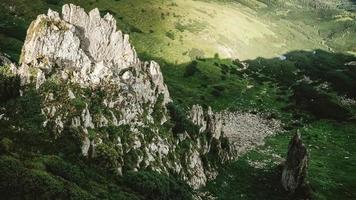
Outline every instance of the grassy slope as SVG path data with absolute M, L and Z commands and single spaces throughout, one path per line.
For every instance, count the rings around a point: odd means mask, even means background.
M 40 90 L 35 90 L 33 85 L 21 88 L 24 92 L 24 96 L 19 96 L 18 91 L 20 84 L 20 80 L 11 74 L 6 67 L 0 67 L 0 107 L 2 111 L 0 122 L 0 195 L 2 199 L 191 199 L 191 189 L 185 184 L 171 176 L 167 176 L 147 170 L 136 173 L 127 171 L 123 176 L 118 176 L 116 169 L 112 168 L 119 158 L 117 152 L 109 146 L 110 142 L 105 143 L 109 145 L 96 148 L 97 159 L 88 159 L 83 157 L 80 148 L 82 144 L 82 131 L 74 129 L 65 129 L 61 135 L 56 135 L 49 126 L 43 127 L 44 116 L 40 113 L 43 106 L 43 95 L 51 92 L 65 95 L 67 90 L 49 79 Z M 132 135 L 127 129 L 109 127 L 104 130 L 89 130 L 94 134 L 102 132 L 108 134 L 124 134 L 128 137 Z M 73 114 L 76 109 L 82 110 L 84 106 L 81 97 L 71 102 L 62 99 L 66 104 L 72 106 L 67 107 Z M 91 110 L 102 109 L 93 102 Z M 125 157 L 125 165 L 130 165 L 129 157 Z M 117 135 L 110 135 L 117 139 Z
M 353 187 L 356 181 L 354 159 L 355 161 L 356 150 L 353 145 L 356 140 L 354 120 L 346 120 L 351 116 L 355 117 L 356 105 L 342 105 L 341 96 L 348 96 L 355 97 L 356 78 L 353 69 L 347 67 L 343 64 L 356 59 L 353 55 L 335 54 L 320 50 L 314 51 L 298 51 L 286 53 L 287 60 L 280 60 L 279 58 L 267 59 L 262 58 L 246 61 L 250 66 L 245 70 L 239 71 L 241 64 L 227 59 L 199 59 L 196 65 L 163 65 L 163 70 L 173 98 L 187 107 L 195 103 L 212 106 L 216 110 L 228 108 L 232 110 L 242 110 L 264 112 L 285 122 L 285 126 L 289 131 L 271 138 L 267 142 L 261 149 L 252 152 L 221 170 L 221 174 L 216 181 L 211 182 L 206 189 L 210 191 L 220 199 L 285 199 L 287 195 L 280 186 L 280 171 L 276 168 L 286 153 L 289 140 L 296 129 L 301 129 L 302 136 L 310 152 L 310 164 L 308 181 L 311 183 L 314 199 L 332 199 L 338 197 L 342 199 L 351 199 L 356 197 Z M 263 163 L 268 163 L 260 168 L 249 165 L 251 161 Z
M 311 52 L 292 52 L 287 54 L 288 60 L 254 58 L 258 56 L 271 57 L 293 50 L 321 48 L 325 49 L 329 46 L 338 51 L 354 51 L 356 41 L 352 35 L 355 31 L 354 14 L 334 9 L 321 12 L 310 9 L 299 9 L 296 4 L 273 7 L 257 1 L 248 1 L 238 0 L 239 4 L 233 4 L 229 1 L 194 1 L 124 0 L 116 1 L 112 0 L 82 1 L 72 1 L 88 9 L 99 7 L 101 11 L 114 14 L 121 29 L 130 34 L 132 41 L 139 53 L 146 58 L 153 58 L 160 60 L 167 84 L 174 99 L 186 107 L 196 103 L 212 106 L 216 110 L 227 109 L 266 112 L 275 117 L 287 122 L 287 128 L 293 129 L 303 127 L 303 136 L 311 151 L 310 181 L 317 199 L 331 199 L 339 196 L 343 199 L 352 199 L 356 196 L 351 189 L 356 181 L 354 164 L 356 152 L 352 145 L 355 141 L 354 126 L 349 122 L 340 123 L 335 121 L 318 120 L 321 118 L 343 118 L 346 111 L 339 108 L 340 102 L 339 97 L 350 91 L 354 91 L 355 79 L 351 71 L 347 71 L 343 64 L 356 58 L 346 55 L 322 52 L 316 56 Z M 253 152 L 225 169 L 220 177 L 208 187 L 214 194 L 222 199 L 269 199 L 276 196 L 283 199 L 285 194 L 280 193 L 279 187 L 266 187 L 279 184 L 279 175 L 275 168 L 276 164 L 267 165 L 262 169 L 255 169 L 248 164 L 246 160 L 257 160 L 261 162 L 269 162 L 273 153 L 284 156 L 291 131 L 270 139 L 262 150 Z M 22 0 L 4 0 L 2 4 L 15 5 L 17 17 L 10 13 L 8 7 L 0 7 L 2 14 L 0 34 L 0 49 L 17 59 L 27 25 L 37 14 L 42 13 L 49 7 L 58 10 L 65 1 L 61 1 L 57 4 L 48 4 L 49 1 L 34 0 L 29 4 Z M 307 91 L 319 101 L 315 104 L 302 98 L 298 105 L 293 94 L 297 91 L 293 84 L 305 75 L 310 76 L 314 82 L 301 91 Z M 193 74 L 184 76 L 192 56 L 200 55 L 201 51 L 189 51 L 193 48 L 203 50 L 206 57 L 211 57 L 219 51 L 220 58 L 215 58 L 199 60 L 193 70 Z M 228 56 L 236 56 L 249 59 L 250 68 L 242 72 L 237 70 L 242 66 L 227 59 L 220 59 Z M 328 113 L 342 113 L 330 116 L 316 115 L 321 109 Z M 356 107 L 346 107 L 347 112 L 355 115 Z M 320 89 L 325 80 L 332 86 L 327 89 Z M 341 88 L 345 85 L 349 88 L 344 91 L 334 83 L 342 83 Z M 256 182 L 256 177 L 266 177 Z M 294 74 L 298 69 L 303 72 Z
M 313 194 L 313 199 L 354 199 L 356 195 L 354 188 L 356 187 L 354 174 L 356 173 L 356 168 L 355 164 L 356 158 L 356 149 L 353 144 L 356 140 L 356 128 L 355 124 L 339 124 L 328 121 L 320 121 L 309 125 L 302 129 L 303 140 L 309 150 L 310 160 L 308 173 L 308 180 L 312 188 Z M 286 199 L 287 194 L 283 190 L 280 185 L 280 173 L 278 173 L 278 165 L 281 161 L 280 157 L 285 157 L 288 143 L 290 138 L 288 134 L 283 134 L 269 139 L 264 146 L 247 154 L 238 161 L 224 168 L 216 180 L 210 183 L 207 188 L 221 199 Z M 258 162 L 262 167 L 257 167 L 253 163 Z
M 271 58 L 293 50 L 309 50 L 317 48 L 326 49 L 330 46 L 337 51 L 354 51 L 356 41 L 352 35 L 355 31 L 355 14 L 338 9 L 317 10 L 304 6 L 282 3 L 275 1 L 271 3 L 261 3 L 262 1 L 198 1 L 178 0 L 172 1 L 150 0 L 100 0 L 96 1 L 92 0 L 87 1 L 73 0 L 50 0 L 46 1 L 34 0 L 29 4 L 22 0 L 6 0 L 1 3 L 3 16 L 0 34 L 0 47 L 15 58 L 24 36 L 24 31 L 30 22 L 37 15 L 46 11 L 48 7 L 57 10 L 65 3 L 71 2 L 84 7 L 88 10 L 97 7 L 104 13 L 109 12 L 115 16 L 121 29 L 130 34 L 132 41 L 139 53 L 145 53 L 153 57 L 163 58 L 170 63 L 182 63 L 190 61 L 193 56 L 201 55 L 212 57 L 216 52 L 223 58 L 253 59 L 259 57 Z

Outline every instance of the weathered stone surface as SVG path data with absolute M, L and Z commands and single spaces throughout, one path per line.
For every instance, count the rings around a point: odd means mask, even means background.
M 119 96 L 115 96 L 108 94 L 107 99 L 111 99 L 109 107 L 115 109 L 121 113 L 121 119 L 116 115 L 111 116 L 115 124 L 125 124 L 142 123 L 141 116 L 143 113 L 142 105 L 146 103 L 150 114 L 159 96 L 163 95 L 162 106 L 170 101 L 169 93 L 167 87 L 164 83 L 162 74 L 159 65 L 153 61 L 149 62 L 141 62 L 137 57 L 134 48 L 130 45 L 128 35 L 124 35 L 121 31 L 116 30 L 116 21 L 110 14 L 106 14 L 102 19 L 97 8 L 87 14 L 83 8 L 70 4 L 64 5 L 61 14 L 51 10 L 49 10 L 47 15 L 39 15 L 36 20 L 32 22 L 28 30 L 26 39 L 22 50 L 21 61 L 21 67 L 15 71 L 21 76 L 23 85 L 34 81 L 38 90 L 48 78 L 55 77 L 60 78 L 62 82 L 81 85 L 79 87 L 100 88 L 106 89 L 110 84 L 110 88 L 119 92 Z M 69 90 L 69 99 L 75 99 L 73 91 Z M 83 118 L 83 124 L 88 125 L 85 121 L 89 118 Z M 167 120 L 163 114 L 162 123 Z M 148 120 L 152 120 L 151 116 L 147 115 Z
M 256 138 L 251 131 L 246 133 L 239 125 L 247 122 L 237 117 L 241 115 L 226 112 L 214 113 L 209 107 L 205 112 L 200 105 L 194 105 L 189 115 L 191 120 L 200 128 L 199 133 L 189 133 L 189 129 L 176 136 L 161 127 L 169 118 L 166 106 L 171 100 L 159 66 L 155 61 L 143 62 L 138 58 L 134 49 L 129 42 L 129 37 L 117 29 L 115 19 L 108 13 L 102 18 L 97 8 L 87 13 L 80 7 L 71 4 L 63 6 L 61 14 L 51 10 L 45 15 L 40 15 L 30 25 L 22 51 L 20 67 L 11 69 L 20 76 L 24 87 L 35 85 L 43 100 L 41 109 L 45 119 L 42 126 L 58 134 L 64 134 L 65 130 L 72 129 L 82 137 L 82 153 L 89 158 L 95 158 L 103 144 L 115 150 L 118 156 L 115 167 L 120 175 L 127 170 L 151 169 L 162 173 L 174 173 L 178 175 L 195 189 L 205 185 L 207 181 L 215 177 L 218 165 L 235 158 L 232 145 L 245 143 L 249 145 L 261 140 L 267 135 L 276 130 L 272 128 L 261 131 L 256 135 L 264 135 L 257 140 L 251 140 L 247 137 L 235 137 L 241 133 Z M 214 160 L 207 160 L 208 154 L 213 156 Z M 263 125 L 261 130 L 268 125 Z
M 216 177 L 216 169 L 213 163 L 203 165 L 202 157 L 212 152 L 216 154 L 217 158 L 216 163 L 221 164 L 234 159 L 250 150 L 262 144 L 265 138 L 281 131 L 281 124 L 279 121 L 271 119 L 268 120 L 260 115 L 245 113 L 224 111 L 214 113 L 210 107 L 206 111 L 199 105 L 194 105 L 188 114 L 193 123 L 200 127 L 199 131 L 201 135 L 205 135 L 206 140 L 197 139 L 196 145 L 200 153 L 198 154 L 192 151 L 187 158 L 186 162 L 191 169 L 189 172 L 193 172 L 197 175 L 190 177 L 189 182 L 194 182 L 194 185 L 203 185 L 203 183 Z M 183 141 L 189 138 L 189 134 L 182 133 L 180 137 L 180 141 Z
M 15 74 L 16 74 L 17 67 L 15 63 L 13 63 L 7 55 L 2 53 L 1 51 L 0 54 L 0 67 L 4 66 L 8 66 L 11 72 Z
M 200 105 L 194 105 L 191 110 L 189 115 L 192 122 L 200 127 L 200 133 L 207 132 L 211 133 L 212 137 L 218 140 L 223 136 L 224 138 L 228 138 L 229 145 L 231 148 L 230 156 L 234 155 L 235 158 L 245 153 L 253 148 L 264 144 L 264 139 L 267 137 L 277 133 L 282 130 L 280 121 L 272 119 L 267 119 L 261 115 L 248 113 L 223 111 L 216 113 L 212 112 L 210 106 L 205 113 L 203 109 Z
M 293 193 L 304 184 L 305 178 L 306 178 L 308 162 L 308 155 L 307 150 L 303 143 L 302 142 L 299 132 L 297 132 L 293 137 L 289 144 L 288 149 L 288 153 L 286 162 L 282 173 L 282 177 L 281 181 L 283 186 L 285 190 L 290 192 Z
M 229 138 L 231 145 L 236 156 L 239 156 L 256 147 L 264 144 L 264 139 L 277 133 L 282 131 L 282 125 L 280 121 L 273 119 L 269 119 L 259 114 L 255 114 L 239 112 L 232 112 L 224 111 L 221 113 L 224 126 L 223 126 L 222 130 L 227 138 Z
M 23 86 L 33 84 L 42 93 L 43 99 L 42 113 L 46 119 L 42 126 L 53 130 L 57 134 L 63 134 L 64 128 L 71 128 L 80 134 L 83 139 L 82 144 L 82 153 L 89 158 L 96 158 L 98 145 L 113 144 L 119 156 L 116 167 L 120 175 L 127 170 L 139 170 L 143 168 L 148 168 L 163 173 L 173 172 L 178 174 L 194 188 L 198 188 L 204 185 L 208 179 L 213 178 L 216 174 L 213 167 L 204 163 L 202 157 L 209 152 L 211 146 L 218 148 L 220 142 L 212 143 L 221 138 L 221 124 L 218 116 L 209 111 L 206 125 L 201 128 L 202 137 L 192 139 L 186 131 L 185 136 L 180 139 L 168 134 L 162 135 L 157 127 L 165 123 L 169 117 L 166 111 L 166 104 L 171 101 L 167 87 L 164 82 L 160 67 L 155 61 L 141 62 L 129 42 L 129 37 L 116 29 L 116 20 L 109 14 L 101 17 L 97 8 L 87 13 L 81 8 L 70 4 L 63 6 L 61 14 L 51 10 L 45 15 L 40 15 L 30 25 L 22 51 L 21 66 L 13 70 L 21 77 Z M 119 127 L 126 132 L 113 139 L 109 134 L 102 131 L 106 127 Z M 211 132 L 212 137 L 206 140 L 204 134 L 207 131 Z M 189 143 L 189 149 L 183 144 Z

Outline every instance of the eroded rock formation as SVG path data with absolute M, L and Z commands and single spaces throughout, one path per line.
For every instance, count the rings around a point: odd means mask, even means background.
M 200 105 L 194 105 L 187 117 L 198 127 L 199 131 L 183 130 L 174 134 L 170 126 L 172 119 L 168 112 L 168 103 L 172 101 L 158 64 L 154 61 L 144 62 L 138 58 L 134 49 L 130 44 L 128 36 L 117 30 L 115 19 L 108 13 L 102 18 L 97 8 L 87 13 L 81 7 L 70 4 L 64 5 L 61 13 L 49 10 L 47 15 L 40 15 L 30 25 L 23 48 L 19 67 L 12 66 L 10 70 L 21 77 L 22 87 L 21 95 L 26 95 L 27 91 L 34 90 L 41 98 L 41 112 L 44 117 L 43 128 L 57 137 L 70 133 L 75 134 L 80 138 L 82 154 L 90 159 L 94 159 L 100 163 L 104 162 L 100 157 L 109 158 L 111 163 L 103 164 L 120 174 L 130 170 L 148 169 L 168 174 L 177 174 L 195 189 L 205 185 L 207 181 L 216 177 L 218 167 L 249 149 L 262 143 L 264 137 L 279 131 L 279 123 L 269 124 L 261 116 L 226 112 L 214 113 L 211 108 L 204 110 Z M 184 115 L 184 121 L 189 119 Z
M 206 125 L 200 124 L 202 130 L 198 135 L 185 131 L 176 136 L 165 127 L 169 116 L 167 112 L 167 105 L 171 100 L 167 87 L 164 82 L 160 67 L 155 61 L 143 62 L 138 58 L 134 49 L 130 44 L 128 35 L 122 34 L 116 27 L 116 20 L 109 14 L 101 17 L 98 8 L 87 13 L 80 7 L 70 4 L 64 5 L 61 13 L 49 10 L 47 15 L 40 15 L 30 25 L 22 52 L 19 68 L 13 68 L 12 71 L 21 77 L 24 96 L 29 89 L 34 88 L 41 97 L 42 113 L 45 119 L 42 126 L 57 137 L 70 132 L 80 135 L 82 154 L 91 159 L 97 159 L 100 164 L 100 155 L 111 152 L 112 163 L 104 166 L 114 167 L 117 173 L 121 174 L 128 170 L 150 169 L 163 173 L 172 173 L 177 174 L 194 188 L 199 188 L 216 175 L 216 165 L 231 158 L 227 147 L 222 148 L 221 126 L 219 117 L 214 115 L 209 110 L 209 121 Z
M 282 179 L 281 181 L 283 186 L 286 191 L 293 193 L 305 183 L 306 174 L 307 174 L 308 159 L 308 155 L 307 150 L 303 143 L 302 142 L 299 132 L 297 132 L 293 137 L 289 144 L 288 149 L 287 159 L 282 173 Z

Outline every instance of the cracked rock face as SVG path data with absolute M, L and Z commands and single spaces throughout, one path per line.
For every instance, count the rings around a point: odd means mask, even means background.
M 124 35 L 121 31 L 117 30 L 115 18 L 108 14 L 101 18 L 99 10 L 95 9 L 87 13 L 81 8 L 71 4 L 63 6 L 62 13 L 49 10 L 47 15 L 39 15 L 36 20 L 32 22 L 27 32 L 27 36 L 22 51 L 20 68 L 15 71 L 21 76 L 23 85 L 34 82 L 37 90 L 50 78 L 55 76 L 63 82 L 73 84 L 77 84 L 81 87 L 106 89 L 109 85 L 114 91 L 121 93 L 116 96 L 108 94 L 106 99 L 110 100 L 110 107 L 120 112 L 122 117 L 119 124 L 139 123 L 139 119 L 143 111 L 141 108 L 143 104 L 148 104 L 150 114 L 160 94 L 163 95 L 162 106 L 170 101 L 169 93 L 167 87 L 163 81 L 163 77 L 158 64 L 153 61 L 149 62 L 141 62 L 137 57 L 134 48 L 130 45 L 128 35 Z M 89 111 L 85 111 L 83 121 L 86 127 L 93 127 L 89 121 L 90 117 Z M 69 95 L 71 99 L 75 99 L 76 95 L 70 90 Z M 119 116 L 111 116 L 118 120 Z M 162 119 L 162 123 L 166 120 Z
M 205 185 L 208 180 L 216 177 L 216 164 L 224 162 L 230 158 L 228 149 L 222 148 L 222 124 L 219 116 L 214 114 L 210 109 L 207 114 L 207 121 L 200 119 L 200 114 L 205 112 L 199 107 L 195 107 L 201 112 L 196 115 L 201 130 L 198 136 L 185 132 L 180 134 L 183 138 L 177 138 L 171 133 L 161 133 L 160 127 L 169 119 L 166 104 L 171 101 L 167 87 L 164 82 L 160 67 L 155 61 L 143 62 L 138 58 L 134 49 L 129 42 L 129 37 L 117 29 L 115 20 L 109 13 L 102 18 L 97 8 L 87 13 L 81 8 L 71 4 L 64 5 L 61 13 L 49 10 L 47 15 L 40 15 L 30 25 L 22 51 L 20 67 L 11 69 L 21 77 L 22 84 L 25 89 L 35 88 L 42 100 L 41 112 L 44 117 L 43 127 L 57 135 L 66 133 L 66 130 L 73 130 L 81 136 L 82 140 L 81 152 L 89 159 L 95 158 L 100 155 L 99 151 L 103 148 L 111 148 L 115 150 L 118 156 L 115 166 L 119 175 L 127 170 L 149 169 L 168 174 L 172 172 L 178 175 L 195 189 Z M 216 160 L 210 164 L 204 157 L 209 153 L 217 153 Z M 102 130 L 111 130 L 110 134 Z M 114 133 L 115 137 L 109 136 Z
M 267 125 L 259 126 L 258 133 L 264 137 L 256 137 L 252 133 L 256 130 L 247 131 L 241 128 L 243 124 L 254 125 L 262 120 L 255 122 L 253 117 L 245 117 L 239 118 L 239 114 L 226 112 L 214 113 L 209 107 L 205 112 L 201 106 L 195 104 L 189 114 L 191 121 L 199 127 L 199 133 L 191 133 L 187 130 L 182 133 L 173 134 L 161 128 L 169 118 L 166 105 L 171 101 L 167 87 L 164 82 L 160 67 L 155 61 L 143 62 L 138 58 L 134 49 L 129 42 L 129 37 L 117 29 L 115 19 L 108 13 L 102 18 L 97 8 L 87 13 L 81 8 L 71 4 L 64 5 L 61 13 L 49 10 L 47 15 L 40 15 L 30 25 L 22 51 L 20 68 L 12 67 L 12 71 L 20 76 L 25 89 L 35 88 L 42 100 L 41 109 L 44 118 L 43 127 L 57 135 L 62 134 L 67 130 L 75 130 L 82 138 L 81 152 L 90 159 L 100 155 L 100 148 L 112 148 L 118 155 L 114 166 L 119 175 L 127 170 L 151 169 L 162 173 L 172 173 L 177 174 L 191 186 L 196 189 L 205 185 L 207 181 L 216 177 L 218 166 L 236 157 L 234 153 L 236 144 L 256 144 L 254 138 L 263 138 L 276 129 L 266 129 Z
M 148 90 L 156 90 L 160 93 L 165 94 L 165 101 L 169 101 L 169 94 L 163 80 L 159 65 L 153 61 L 149 62 L 141 62 L 137 57 L 135 50 L 129 42 L 129 36 L 116 29 L 116 20 L 108 13 L 102 19 L 98 9 L 94 9 L 87 14 L 83 8 L 71 4 L 64 5 L 61 14 L 51 10 L 49 10 L 47 15 L 39 15 L 36 20 L 32 22 L 27 32 L 27 36 L 22 51 L 21 59 L 22 67 L 18 70 L 25 82 L 30 81 L 31 76 L 35 76 L 39 80 L 37 85 L 41 85 L 49 73 L 53 72 L 54 68 L 60 68 L 63 79 L 67 80 L 69 77 L 71 82 L 78 83 L 84 86 L 88 86 L 93 87 L 103 85 L 104 83 L 120 85 L 120 82 L 132 83 L 133 82 L 140 82 L 144 85 L 151 81 L 154 88 Z M 35 68 L 38 74 L 36 75 L 32 74 L 30 68 Z M 136 75 L 131 75 L 135 71 Z M 142 76 L 143 72 L 147 76 Z M 149 98 L 147 95 L 143 98 Z

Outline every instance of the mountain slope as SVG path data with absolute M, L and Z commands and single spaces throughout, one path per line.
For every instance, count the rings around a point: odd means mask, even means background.
M 232 159 L 257 145 L 262 144 L 264 137 L 273 134 L 281 128 L 279 122 L 270 123 L 261 116 L 252 115 L 260 125 L 254 131 L 256 141 L 244 144 L 234 138 L 237 134 L 232 126 L 237 119 L 231 112 L 215 113 L 209 108 L 204 110 L 200 105 L 194 105 L 188 115 L 173 104 L 158 64 L 154 62 L 141 62 L 129 41 L 129 36 L 116 29 L 116 22 L 110 13 L 101 18 L 98 8 L 86 13 L 83 8 L 71 4 L 63 5 L 61 14 L 49 9 L 47 15 L 40 15 L 29 26 L 18 66 L 7 61 L 1 69 L 3 98 L 1 120 L 6 130 L 2 135 L 5 150 L 4 155 L 13 154 L 7 147 L 22 134 L 34 134 L 39 137 L 34 141 L 40 152 L 38 156 L 46 162 L 48 154 L 66 165 L 64 160 L 76 155 L 79 162 L 91 162 L 101 170 L 113 175 L 120 176 L 133 172 L 146 170 L 168 176 L 173 176 L 188 183 L 192 188 L 197 189 L 205 185 L 207 181 L 215 177 L 217 168 L 222 164 Z M 18 163 L 16 156 L 14 158 L 4 156 L 5 163 Z M 18 170 L 28 172 L 26 165 L 21 163 Z M 248 133 L 240 132 L 240 137 L 246 136 L 250 137 Z M 56 149 L 48 149 L 52 142 Z M 20 194 L 26 196 L 31 189 Z M 15 142 L 22 149 L 22 142 Z M 34 195 L 45 195 L 39 191 Z M 45 175 L 45 181 L 52 178 Z M 59 194 L 72 196 L 63 192 Z M 19 150 L 21 156 L 25 154 Z M 40 191 L 43 186 L 38 186 Z M 55 194 L 50 192 L 50 196 Z
M 10 199 L 58 198 L 99 199 L 188 199 L 213 195 L 219 199 L 285 199 L 287 195 L 281 187 L 278 166 L 283 160 L 289 138 L 299 128 L 311 154 L 311 163 L 307 179 L 313 189 L 310 194 L 316 199 L 342 198 L 353 199 L 356 195 L 353 190 L 355 181 L 354 123 L 356 111 L 356 96 L 355 57 L 345 53 L 333 53 L 329 51 L 353 51 L 354 16 L 350 5 L 343 7 L 336 1 L 128 1 L 77 1 L 86 8 L 100 7 L 87 14 L 81 8 L 66 5 L 62 15 L 56 13 L 65 1 L 46 1 L 34 0 L 31 4 L 18 0 L 5 0 L 0 3 L 4 12 L 0 26 L 0 47 L 16 61 L 24 41 L 20 65 L 12 64 L 6 58 L 0 69 L 0 147 L 1 194 Z M 241 61 L 234 59 L 223 59 L 231 49 L 245 56 L 251 54 L 253 59 L 261 54 L 267 57 Z M 53 9 L 46 15 L 41 15 L 31 25 L 25 38 L 27 25 L 49 7 Z M 126 33 L 130 33 L 131 39 L 116 29 L 115 20 Z M 141 61 L 153 57 L 158 63 Z M 200 188 L 199 195 L 182 181 L 194 188 Z M 295 48 L 312 50 L 286 52 Z M 222 42 L 228 46 L 222 49 L 216 47 Z M 220 41 L 219 33 L 224 33 L 227 37 Z M 137 47 L 138 57 L 130 42 Z M 222 22 L 232 25 L 227 29 Z
M 87 9 L 99 7 L 102 14 L 109 12 L 115 17 L 121 29 L 130 34 L 133 43 L 140 54 L 145 54 L 149 56 L 162 58 L 171 63 L 182 63 L 187 62 L 197 57 L 212 57 L 216 54 L 223 58 L 253 59 L 259 57 L 271 58 L 295 50 L 329 49 L 346 52 L 354 52 L 356 40 L 352 36 L 355 32 L 355 15 L 353 11 L 348 11 L 352 6 L 342 7 L 342 2 L 331 1 L 318 3 L 319 6 L 313 6 L 312 1 L 188 1 L 184 0 L 170 1 L 147 0 L 143 1 L 110 0 L 90 1 L 43 1 L 37 0 L 28 5 L 19 0 L 13 1 L 7 0 L 2 3 L 5 16 L 3 16 L 2 47 L 5 52 L 16 54 L 15 48 L 21 47 L 19 43 L 24 38 L 26 27 L 37 15 L 43 12 L 49 7 L 59 10 L 61 5 L 67 2 L 73 2 Z M 16 30 L 18 36 L 11 35 L 12 30 Z M 17 46 L 8 46 L 9 42 Z M 10 42 L 5 38 L 11 38 Z

